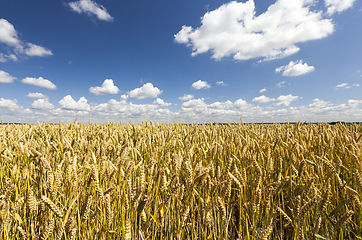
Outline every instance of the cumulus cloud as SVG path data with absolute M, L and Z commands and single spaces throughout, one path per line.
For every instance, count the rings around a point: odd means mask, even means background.
M 68 3 L 68 6 L 74 11 L 81 14 L 81 13 L 85 13 L 90 16 L 94 15 L 100 20 L 109 21 L 113 21 L 114 19 L 107 11 L 107 10 L 104 6 L 100 5 L 95 2 L 91 0 L 78 0 L 80 1 L 72 2 Z
M 140 99 L 151 98 L 155 98 L 162 93 L 162 90 L 161 90 L 156 87 L 154 87 L 152 83 L 147 83 L 142 86 L 143 87 L 137 88 L 127 93 L 130 95 L 128 96 L 134 99 Z
M 45 110 L 49 110 L 54 109 L 54 105 L 49 102 L 48 99 L 49 98 L 42 98 L 35 100 L 31 105 L 31 107 L 34 109 Z
M 217 121 L 225 122 L 228 120 L 237 118 L 239 120 L 241 115 L 245 116 L 245 115 L 249 116 L 255 114 L 260 111 L 261 108 L 257 106 L 256 107 L 242 99 L 239 99 L 234 102 L 229 101 L 221 102 L 218 101 L 210 104 L 205 103 L 203 98 L 198 99 L 193 99 L 183 103 L 181 110 L 177 114 L 178 116 L 182 116 L 182 118 L 192 122 L 196 120 L 197 121 L 203 120 Z M 220 120 L 222 119 L 228 119 L 226 120 Z
M 314 99 L 314 101 L 306 107 L 302 106 L 299 107 L 300 111 L 303 111 L 304 115 L 310 118 L 319 119 L 318 121 L 357 121 L 359 122 L 358 118 L 362 118 L 362 110 L 359 106 L 362 104 L 362 100 L 349 99 L 346 103 L 338 104 L 340 105 L 335 105 L 329 102 L 327 102 L 321 99 Z
M 27 97 L 40 99 L 44 99 L 49 98 L 48 96 L 41 93 L 35 92 L 37 93 L 29 93 L 28 92 Z
M 120 91 L 118 87 L 114 85 L 114 83 L 112 79 L 106 79 L 103 83 L 101 87 L 90 87 L 89 90 L 92 93 L 96 95 L 116 94 Z
M 207 89 L 211 87 L 206 81 L 197 80 L 199 81 L 197 81 L 192 84 L 192 88 L 196 89 L 200 90 L 198 89 L 204 89 L 202 88 Z
M 204 102 L 204 98 L 200 98 L 202 99 L 192 99 L 188 101 L 183 103 L 182 106 L 184 108 L 198 108 L 206 106 L 206 104 Z
M 15 98 L 14 100 L 8 99 L 0 98 L 0 107 L 5 108 L 14 109 L 18 107 L 17 101 Z
M 37 78 L 28 77 L 23 79 L 20 81 L 26 84 L 34 85 L 40 87 L 46 88 L 51 90 L 55 90 L 57 88 L 55 84 L 54 84 L 50 81 L 41 77 Z
M 31 114 L 32 112 L 30 109 L 19 106 L 16 99 L 13 100 L 9 99 L 0 98 L 0 108 L 3 108 L 9 111 L 9 113 L 13 115 L 16 114 L 20 115 L 27 114 Z
M 266 87 L 262 89 L 258 92 L 262 93 L 267 91 Z
M 16 77 L 11 76 L 10 74 L 4 71 L 0 70 L 0 83 L 13 83 L 16 78 Z
M 87 102 L 87 100 L 85 97 L 81 97 L 78 101 L 76 101 L 70 96 L 72 95 L 68 95 L 59 101 L 60 106 L 62 109 L 71 110 L 89 111 L 90 110 L 90 106 Z
M 34 107 L 32 111 L 19 105 L 16 100 L 13 100 L 0 98 L 0 114 L 4 122 L 17 122 L 36 123 L 37 120 L 57 122 L 60 118 L 65 121 L 73 121 L 76 116 L 81 122 L 86 122 L 91 118 L 93 122 L 101 123 L 108 121 L 116 121 L 141 123 L 145 119 L 149 121 L 166 123 L 173 122 L 179 122 L 190 123 L 195 122 L 200 123 L 208 121 L 216 122 L 239 121 L 241 115 L 244 122 L 261 122 L 264 120 L 267 122 L 284 122 L 287 117 L 290 122 L 305 121 L 309 122 L 336 121 L 360 121 L 362 118 L 362 100 L 356 99 L 350 99 L 341 104 L 336 104 L 316 98 L 311 103 L 294 107 L 289 105 L 291 101 L 295 101 L 297 97 L 290 94 L 286 96 L 282 95 L 272 101 L 272 105 L 281 105 L 277 108 L 263 107 L 249 103 L 241 98 L 233 102 L 229 100 L 223 102 L 215 101 L 217 102 L 206 103 L 204 98 L 192 99 L 183 103 L 180 110 L 173 112 L 166 108 L 162 108 L 162 100 L 157 100 L 150 104 L 135 104 L 128 102 L 126 98 L 119 101 L 112 99 L 104 103 L 88 105 L 86 99 L 82 98 L 76 101 L 69 96 L 64 97 L 68 109 L 62 103 L 60 109 L 51 108 L 51 105 L 47 106 L 47 101 L 38 101 L 39 105 Z M 82 101 L 84 106 L 79 106 Z
M 164 100 L 159 98 L 157 98 L 153 103 L 154 105 L 163 106 L 161 107 L 166 107 L 171 105 L 171 103 L 164 102 Z
M 225 102 L 219 102 L 219 101 L 209 104 L 204 103 L 204 98 L 200 98 L 198 99 L 192 99 L 182 104 L 182 111 L 188 111 L 192 110 L 201 113 L 199 112 L 212 113 L 220 113 L 224 111 L 237 111 L 244 110 L 248 108 L 252 108 L 252 105 L 247 103 L 244 99 L 239 99 L 234 102 L 229 101 L 229 100 Z
M 25 54 L 28 56 L 40 56 L 53 55 L 51 51 L 41 46 L 36 45 L 31 43 L 27 43 L 28 48 L 25 49 Z
M 228 100 L 229 101 L 224 102 L 220 102 L 218 101 L 208 105 L 208 108 L 213 109 L 218 109 L 220 110 L 225 109 L 229 109 L 233 107 L 233 103 L 232 102 Z
M 248 104 L 245 100 L 241 99 L 239 99 L 235 101 L 233 105 L 235 108 L 239 109 L 243 109 L 251 107 L 251 104 Z
M 359 87 L 360 85 L 361 84 L 356 84 L 348 85 L 347 83 L 344 83 L 340 84 L 336 86 L 336 89 L 340 89 L 343 88 L 347 89 L 355 87 Z
M 294 96 L 291 94 L 287 94 L 289 95 L 282 95 L 278 97 L 278 98 L 273 101 L 277 102 L 274 104 L 277 106 L 289 106 L 292 101 L 295 101 L 299 99 L 299 96 Z
M 9 46 L 19 47 L 22 43 L 18 38 L 17 32 L 12 24 L 5 19 L 0 19 L 0 42 L 4 43 Z
M 96 113 L 102 116 L 117 117 L 121 117 L 134 119 L 138 118 L 139 119 L 148 119 L 157 117 L 163 118 L 168 117 L 163 114 L 169 114 L 169 117 L 172 117 L 170 111 L 166 109 L 156 109 L 161 105 L 155 104 L 137 104 L 129 103 L 125 100 L 117 101 L 112 99 L 105 103 L 99 104 L 92 107 L 91 111 Z
M 310 108 L 324 108 L 328 106 L 329 104 L 330 106 L 329 102 L 316 98 L 317 99 L 314 99 L 312 103 L 307 106 Z
M 43 56 L 54 55 L 51 51 L 41 46 L 36 45 L 32 43 L 28 43 L 19 39 L 18 34 L 13 25 L 5 19 L 0 19 L 0 43 L 4 43 L 12 49 L 13 49 L 14 53 L 7 55 L 0 53 L 0 62 L 5 62 L 9 59 L 15 61 L 19 60 L 18 59 L 17 55 L 22 54 L 29 56 Z
M 338 13 L 342 13 L 340 12 L 344 11 L 353 6 L 353 5 L 356 0 L 324 0 L 325 4 L 325 5 L 327 8 L 327 14 L 332 15 L 337 12 Z
M 216 85 L 221 86 L 226 86 L 229 84 L 227 84 L 222 81 L 218 81 L 217 80 Z
M 262 95 L 258 97 L 255 97 L 252 101 L 252 102 L 261 103 L 267 103 L 271 101 L 274 101 L 275 99 L 264 96 L 266 95 Z
M 232 56 L 236 60 L 246 60 L 256 58 L 261 58 L 264 60 L 269 60 L 286 57 L 299 51 L 298 43 L 324 38 L 331 34 L 334 30 L 334 26 L 331 19 L 323 19 L 322 12 L 312 11 L 309 9 L 315 2 L 310 0 L 277 0 L 274 4 L 270 5 L 266 12 L 256 16 L 255 5 L 253 0 L 249 0 L 244 3 L 235 1 L 225 4 L 214 10 L 206 13 L 201 19 L 201 26 L 195 29 L 190 26 L 182 26 L 182 28 L 175 36 L 175 42 L 185 44 L 193 48 L 192 56 L 194 56 L 211 51 L 214 59 L 219 60 L 225 57 Z
M 306 74 L 315 70 L 314 66 L 308 66 L 307 62 L 303 64 L 302 60 L 298 61 L 300 62 L 296 62 L 290 61 L 290 63 L 288 65 L 277 68 L 275 70 L 276 73 L 283 71 L 283 76 L 290 76 L 288 77 L 298 76 Z
M 179 100 L 186 101 L 191 99 L 195 97 L 192 95 L 188 95 L 184 94 L 184 96 L 180 97 L 179 96 Z
M 299 99 L 299 97 L 298 96 L 294 96 L 291 94 L 287 95 L 282 95 L 275 99 L 276 98 L 271 98 L 267 97 L 264 95 L 258 96 L 260 97 L 256 97 L 251 101 L 253 102 L 260 103 L 264 103 L 275 102 L 274 105 L 277 106 L 289 106 L 292 101 L 295 101 Z
M 347 101 L 347 105 L 356 107 L 357 105 L 361 105 L 362 104 L 362 100 L 358 100 L 350 99 Z

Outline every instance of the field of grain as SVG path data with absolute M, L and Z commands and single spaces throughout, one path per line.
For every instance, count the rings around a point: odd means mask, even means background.
M 147 122 L 140 124 L 85 124 L 76 122 L 67 124 L 14 125 L 0 125 L 0 239 L 207 239 L 362 239 L 361 195 L 362 191 L 362 124 L 339 124 L 332 126 L 324 123 L 314 124 L 206 124 L 202 125 L 162 124 Z

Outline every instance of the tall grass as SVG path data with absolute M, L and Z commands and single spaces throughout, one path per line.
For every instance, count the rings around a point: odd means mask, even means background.
M 160 124 L 145 121 L 141 124 L 94 124 L 72 123 L 25 125 L 0 125 L 0 239 L 362 239 L 361 195 L 362 191 L 362 154 L 362 126 L 358 124 L 331 126 L 327 124 L 248 124 L 206 125 Z

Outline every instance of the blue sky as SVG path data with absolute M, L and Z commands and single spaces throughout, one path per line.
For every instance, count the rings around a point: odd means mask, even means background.
M 362 2 L 357 0 L 320 0 L 234 1 L 206 0 L 194 1 L 144 0 L 122 1 L 100 0 L 56 1 L 0 0 L 0 117 L 5 122 L 22 122 L 26 123 L 72 121 L 77 117 L 81 122 L 95 122 L 118 121 L 139 123 L 143 120 L 166 123 L 173 122 L 216 122 L 239 121 L 241 116 L 244 122 L 284 122 L 286 118 L 290 121 L 362 121 L 362 47 Z

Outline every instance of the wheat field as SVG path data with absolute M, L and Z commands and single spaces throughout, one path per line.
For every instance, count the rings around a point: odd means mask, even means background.
M 345 124 L 329 125 L 325 123 L 311 124 L 245 124 L 241 123 L 217 124 L 160 124 L 145 121 L 141 124 L 87 123 L 76 122 L 72 123 L 25 125 L 0 125 L 0 239 L 193 239 L 362 239 L 361 195 L 362 191 L 362 124 Z

